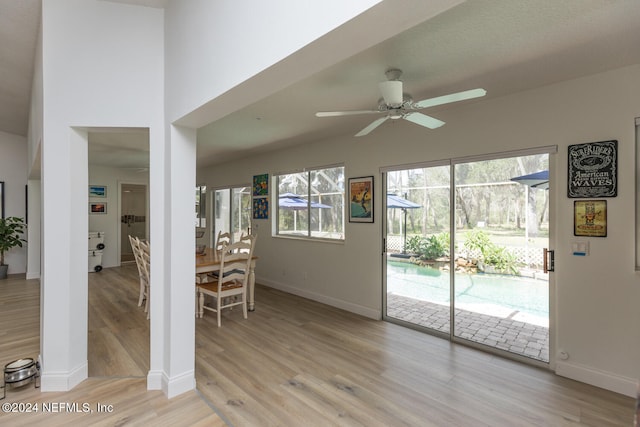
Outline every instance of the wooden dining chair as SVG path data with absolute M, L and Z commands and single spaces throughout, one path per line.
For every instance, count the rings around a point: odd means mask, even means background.
M 224 245 L 220 255 L 220 267 L 217 280 L 211 282 L 197 285 L 197 291 L 199 296 L 198 309 L 199 318 L 203 318 L 204 310 L 209 310 L 217 313 L 217 326 L 221 327 L 221 313 L 222 309 L 241 305 L 243 310 L 243 317 L 247 320 L 247 290 L 250 265 L 253 254 L 252 250 L 253 246 L 253 237 L 251 242 L 238 242 L 228 245 Z M 205 306 L 205 296 L 212 296 L 215 300 L 215 307 Z
M 217 237 L 215 247 L 214 247 L 217 252 L 221 251 L 224 245 L 230 245 L 232 242 L 232 236 L 230 232 L 225 232 L 219 231 Z M 196 284 L 207 283 L 216 280 L 218 276 L 216 271 L 213 273 L 205 273 L 196 275 Z
M 147 319 L 151 318 L 150 317 L 149 303 L 150 297 L 150 248 L 149 243 L 143 241 L 139 241 L 139 246 L 141 262 L 142 271 L 141 280 L 144 284 L 144 293 L 145 307 L 144 309 L 147 314 Z
M 143 268 L 141 255 L 140 242 L 139 238 L 130 235 L 128 236 L 130 243 L 134 256 L 139 275 L 139 280 L 140 284 L 138 306 L 141 307 L 145 299 L 146 290 L 146 286 L 143 272 Z

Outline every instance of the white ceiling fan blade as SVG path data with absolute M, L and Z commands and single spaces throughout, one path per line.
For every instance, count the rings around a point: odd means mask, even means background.
M 445 124 L 445 122 L 418 112 L 411 112 L 406 114 L 401 118 L 403 118 L 414 123 L 428 128 L 433 129 L 437 128 Z
M 346 116 L 350 115 L 369 114 L 378 114 L 384 112 L 379 110 L 353 110 L 349 111 L 344 111 L 322 112 L 315 112 L 316 117 L 327 117 Z
M 413 104 L 413 108 L 425 108 L 465 100 L 471 99 L 479 97 L 486 95 L 486 90 L 480 88 L 465 91 L 442 96 L 428 99 L 417 102 Z
M 394 80 L 396 81 L 385 81 L 379 83 L 379 89 L 386 104 L 391 107 L 395 108 L 400 106 L 403 102 L 403 85 L 402 81 Z
M 368 134 L 383 123 L 388 119 L 389 119 L 389 116 L 385 116 L 376 120 L 363 129 L 358 133 L 355 135 L 356 137 L 363 136 Z

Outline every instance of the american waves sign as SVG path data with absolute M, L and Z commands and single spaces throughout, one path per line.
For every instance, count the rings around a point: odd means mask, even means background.
M 617 171 L 618 165 L 617 158 L 617 140 L 604 141 L 572 145 L 568 146 L 568 197 L 575 198 L 617 197 Z

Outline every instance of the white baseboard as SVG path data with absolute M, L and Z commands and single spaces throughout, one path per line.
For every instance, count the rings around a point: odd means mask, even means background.
M 43 372 L 40 379 L 41 387 L 41 391 L 45 392 L 62 391 L 68 391 L 72 389 L 81 382 L 88 378 L 88 362 L 85 361 L 85 363 L 71 371 L 67 372 Z
M 181 394 L 196 389 L 195 374 L 194 369 L 172 378 L 169 378 L 163 371 L 161 388 L 169 400 L 170 399 Z
M 584 365 L 570 363 L 557 361 L 555 370 L 556 374 L 565 377 L 618 393 L 635 398 L 637 391 L 637 380 L 621 376 L 613 373 L 600 370 Z
M 27 280 L 36 279 L 40 279 L 40 272 L 27 272 L 26 274 L 26 278 Z
M 338 308 L 376 320 L 379 320 L 383 317 L 381 311 L 328 296 L 305 290 L 294 287 L 266 279 L 261 278 L 257 278 L 256 282 L 288 293 L 302 297 Z M 259 306 L 259 300 L 255 303 Z
M 149 371 L 148 375 L 147 376 L 147 390 L 163 390 L 162 386 L 163 372 L 161 371 Z

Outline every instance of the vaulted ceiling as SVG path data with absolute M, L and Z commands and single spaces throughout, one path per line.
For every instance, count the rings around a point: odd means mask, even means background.
M 203 166 L 288 145 L 305 143 L 339 135 L 353 135 L 373 120 L 370 115 L 329 118 L 315 118 L 315 111 L 373 109 L 380 96 L 376 83 L 385 80 L 385 71 L 392 67 L 403 69 L 404 90 L 417 100 L 477 87 L 487 89 L 487 98 L 497 97 L 640 62 L 640 3 L 636 0 L 541 0 L 535 1 L 488 0 L 465 2 L 423 23 L 268 97 L 199 129 L 198 134 L 198 165 Z M 0 94 L 0 131 L 26 136 L 32 71 L 39 14 L 39 0 L 5 0 L 0 2 Z M 114 135 L 98 137 L 102 144 L 110 144 L 113 155 L 109 163 L 132 158 L 130 154 L 116 155 L 119 143 Z M 124 2 L 156 7 L 164 5 L 166 0 L 120 0 Z M 447 105 L 427 110 L 428 114 L 437 117 L 439 112 L 455 106 Z M 404 121 L 400 126 L 417 126 Z

